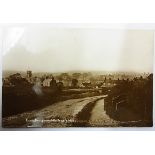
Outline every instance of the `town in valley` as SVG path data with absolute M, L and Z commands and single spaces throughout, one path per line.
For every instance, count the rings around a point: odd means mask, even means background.
M 147 73 L 123 72 L 75 72 L 73 71 L 61 73 L 33 72 L 30 70 L 25 72 L 5 71 L 3 73 L 3 126 L 6 127 L 110 127 L 133 126 L 152 126 L 152 92 L 153 74 Z

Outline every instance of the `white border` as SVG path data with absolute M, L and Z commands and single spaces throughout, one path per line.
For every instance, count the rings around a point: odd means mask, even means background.
M 11 24 L 6 24 L 2 23 L 4 24 L 0 24 L 0 28 L 4 26 L 4 27 L 7 26 L 11 27 L 14 26 L 47 26 L 54 27 L 73 28 L 94 28 L 113 29 L 118 29 L 123 30 L 130 29 L 149 30 L 155 30 L 155 23 L 150 24 L 146 23 L 140 24 L 121 24 L 113 23 L 115 24 L 107 23 L 106 24 L 100 23 L 101 24 L 93 23 L 71 23 L 33 23 Z M 94 127 L 88 128 L 2 128 L 1 125 L 1 121 L 0 124 L 0 130 L 7 131 L 26 131 L 67 131 L 107 131 L 155 131 L 155 119 L 153 119 L 153 122 L 154 126 L 152 127 L 122 127 L 110 128 L 112 127 L 104 128 L 92 128 Z M 155 114 L 154 97 L 153 99 L 153 118 L 155 118 Z M 2 72 L 2 68 L 1 62 L 2 60 L 1 58 L 0 60 L 0 68 Z M 155 50 L 155 34 L 154 36 L 154 52 Z M 155 89 L 155 83 L 153 83 L 153 89 L 154 91 Z M 2 73 L 1 71 L 0 74 L 1 80 L 2 78 Z M 1 101 L 0 105 L 2 105 L 2 95 L 1 96 Z M 2 94 L 2 88 L 1 86 L 0 93 Z M 2 81 L 0 81 L 0 85 L 2 86 Z M 0 106 L 0 113 L 2 109 L 1 107 L 3 106 Z M 155 93 L 153 90 L 153 97 L 155 94 Z M 154 68 L 154 74 L 155 72 L 155 66 Z M 2 51 L 1 54 L 0 52 L 2 59 Z M 155 59 L 155 54 L 154 56 L 154 61 Z M 154 67 L 155 65 L 155 60 L 154 62 Z M 0 116 L 0 120 L 2 119 Z M 1 112 L 0 114 L 1 116 Z

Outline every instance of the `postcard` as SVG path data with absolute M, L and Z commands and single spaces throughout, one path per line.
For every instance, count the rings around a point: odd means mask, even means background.
M 154 31 L 146 29 L 128 29 L 108 28 L 91 26 L 91 24 L 87 26 L 50 24 L 19 24 L 3 27 L 2 44 L 2 49 L 3 53 L 2 58 L 2 124 L 3 128 L 41 128 L 96 127 L 153 127 L 153 63 L 154 41 Z

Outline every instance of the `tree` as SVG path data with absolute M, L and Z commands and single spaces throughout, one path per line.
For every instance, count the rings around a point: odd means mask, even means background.
M 89 75 L 88 73 L 83 73 L 83 80 L 86 80 Z
M 81 75 L 81 73 L 73 73 L 72 76 L 73 78 L 78 79 Z
M 62 78 L 64 80 L 70 80 L 70 77 L 68 73 L 62 73 L 61 75 L 60 73 L 60 78 Z
M 78 81 L 77 79 L 72 79 L 72 87 L 77 87 Z
M 63 79 L 61 75 L 57 75 L 56 78 L 57 79 L 58 79 L 60 83 Z
M 17 74 L 10 75 L 9 80 L 10 81 L 12 85 L 17 86 L 22 86 L 25 85 L 23 86 L 29 85 L 29 83 L 24 77 L 23 79 L 19 73 L 15 73 Z
M 58 90 L 61 91 L 63 88 L 63 82 L 58 82 L 57 85 Z
M 50 87 L 53 89 L 56 89 L 57 87 L 56 81 L 53 76 L 52 79 L 50 83 Z

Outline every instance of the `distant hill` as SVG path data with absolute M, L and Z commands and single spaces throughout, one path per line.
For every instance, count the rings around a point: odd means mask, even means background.
M 141 73 L 131 72 L 115 71 L 108 71 L 110 72 L 106 71 L 73 71 L 55 72 L 56 73 L 50 72 L 34 72 L 32 71 L 33 76 L 41 77 L 42 76 L 46 74 L 46 75 L 51 74 L 54 76 L 56 76 L 62 73 L 69 73 L 67 74 L 72 75 L 74 73 L 82 73 L 80 74 L 87 73 L 91 73 L 91 75 L 113 75 L 117 77 L 119 74 L 120 76 L 123 75 L 134 77 L 138 77 L 141 76 L 146 77 L 151 73 Z M 2 77 L 4 78 L 16 73 L 20 73 L 22 76 L 26 76 L 26 71 L 13 71 L 6 70 L 2 71 Z

